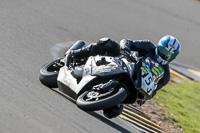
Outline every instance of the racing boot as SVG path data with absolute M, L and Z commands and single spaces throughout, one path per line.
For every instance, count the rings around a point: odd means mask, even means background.
M 103 110 L 103 112 L 104 116 L 110 119 L 118 116 L 122 113 L 123 109 L 124 106 L 119 104 L 116 105 L 110 108 L 106 109 Z
M 94 44 L 91 44 L 87 46 L 80 49 L 74 50 L 71 51 L 71 56 L 72 54 L 73 58 L 77 59 L 81 59 L 86 58 L 94 54 Z

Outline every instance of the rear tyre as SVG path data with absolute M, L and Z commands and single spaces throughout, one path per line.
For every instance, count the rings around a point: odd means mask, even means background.
M 59 60 L 56 60 L 50 63 L 43 66 L 40 70 L 40 74 L 39 79 L 41 83 L 48 87 L 52 88 L 56 88 L 58 87 L 57 83 L 57 79 L 59 70 L 64 64 L 61 62 L 59 61 L 62 59 L 57 59 Z
M 127 92 L 124 86 L 117 86 L 119 87 L 112 88 L 108 90 L 109 91 L 103 93 L 95 91 L 92 89 L 86 92 L 85 92 L 78 97 L 77 102 L 76 102 L 78 107 L 83 110 L 88 111 L 94 111 L 99 110 L 106 109 L 113 106 L 118 105 L 116 104 L 120 103 L 125 100 L 127 96 Z

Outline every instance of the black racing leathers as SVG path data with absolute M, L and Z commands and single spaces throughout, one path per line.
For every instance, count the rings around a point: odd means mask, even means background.
M 108 38 L 102 38 L 96 43 L 91 44 L 83 48 L 76 50 L 72 51 L 72 56 L 75 58 L 79 59 L 86 58 L 92 55 L 96 55 L 100 54 L 101 55 L 106 54 L 110 56 L 116 56 L 120 55 L 120 49 L 127 47 L 132 51 L 134 51 L 138 52 L 138 56 L 147 56 L 153 59 L 155 59 L 155 45 L 149 41 L 147 40 L 139 40 L 135 41 L 124 39 L 120 41 L 120 45 L 114 41 Z M 153 95 L 154 96 L 159 89 L 160 89 L 168 83 L 170 78 L 170 74 L 169 65 L 162 65 L 162 68 L 163 66 L 165 72 L 163 77 L 158 83 L 157 89 Z
M 87 46 L 77 50 L 72 51 L 71 53 L 74 58 L 79 59 L 86 58 L 93 55 L 103 55 L 105 54 L 109 56 L 116 56 L 120 55 L 120 45 L 114 41 L 108 38 L 104 38 L 100 39 L 97 43 L 93 43 Z

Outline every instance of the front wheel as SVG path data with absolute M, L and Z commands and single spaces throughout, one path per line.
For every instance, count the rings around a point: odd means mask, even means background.
M 127 92 L 124 86 L 120 86 L 112 88 L 105 92 L 97 91 L 93 89 L 90 90 L 85 92 L 79 96 L 76 103 L 77 103 L 77 106 L 83 110 L 88 111 L 94 111 L 99 110 L 106 109 L 110 107 L 114 106 L 120 103 L 125 100 L 127 96 Z
M 50 63 L 43 66 L 40 70 L 40 74 L 39 79 L 41 83 L 48 87 L 52 88 L 56 88 L 58 87 L 57 83 L 57 79 L 59 70 L 64 64 L 61 59 L 58 59 Z

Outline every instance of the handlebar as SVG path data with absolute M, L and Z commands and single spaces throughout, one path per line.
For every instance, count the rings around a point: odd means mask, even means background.
M 130 52 L 126 50 L 123 50 L 122 52 L 122 56 L 123 55 L 131 61 L 135 63 L 138 62 L 136 60 Z

